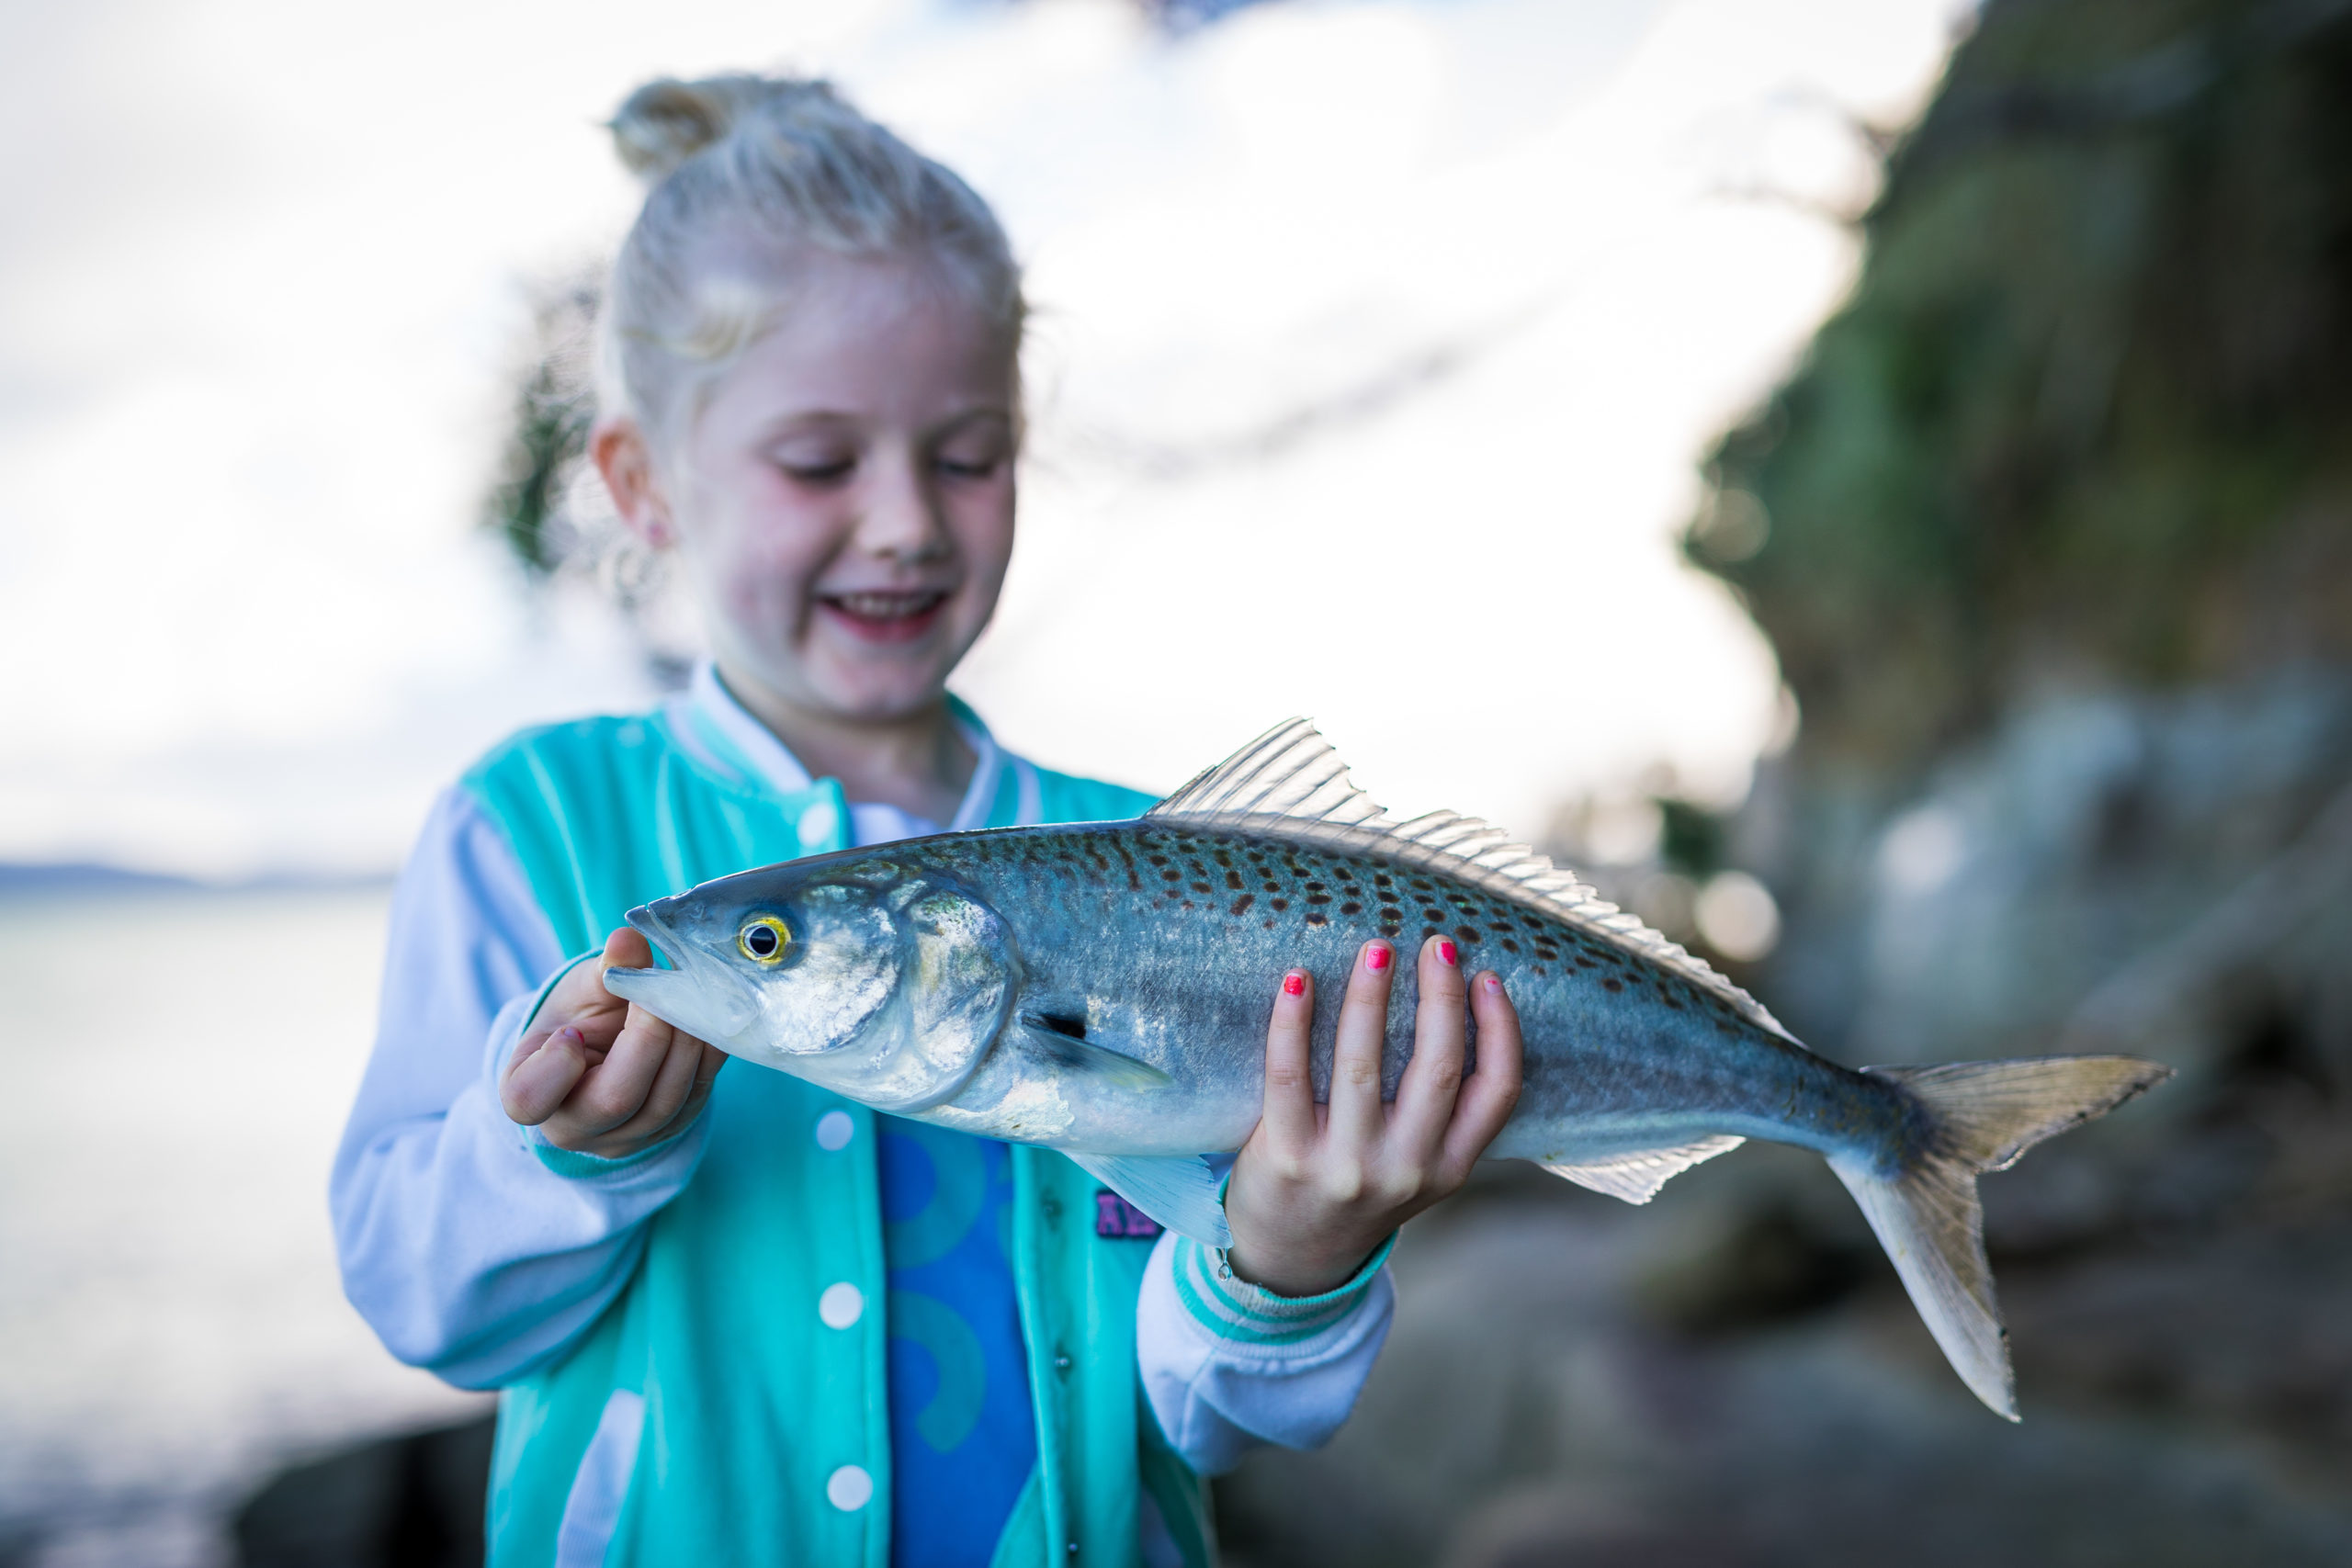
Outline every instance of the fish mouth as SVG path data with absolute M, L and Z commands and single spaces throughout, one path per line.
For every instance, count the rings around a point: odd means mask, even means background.
M 603 976 L 606 990 L 642 1007 L 668 1023 L 710 1043 L 729 1048 L 758 1021 L 761 1010 L 756 991 L 729 965 L 713 960 L 684 938 L 649 905 L 630 909 L 625 918 L 673 967 L 607 967 Z

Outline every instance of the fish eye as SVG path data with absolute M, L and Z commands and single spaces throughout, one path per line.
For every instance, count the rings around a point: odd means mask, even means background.
M 780 961 L 789 947 L 791 938 L 788 929 L 783 920 L 772 915 L 759 915 L 748 919 L 738 931 L 738 949 L 749 959 L 763 965 L 773 964 Z

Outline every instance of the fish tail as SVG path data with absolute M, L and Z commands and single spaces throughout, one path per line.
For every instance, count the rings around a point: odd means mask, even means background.
M 2070 1056 L 1864 1069 L 1905 1089 L 1927 1116 L 1928 1134 L 1905 1162 L 1892 1167 L 1856 1156 L 1832 1157 L 1832 1168 L 1851 1192 L 1894 1263 L 1921 1316 L 1962 1380 L 1989 1408 L 2010 1420 L 2018 1419 L 2007 1341 L 1984 1245 L 1977 1177 L 2005 1168 L 2040 1141 L 2105 1113 L 2172 1075 L 2166 1066 L 2125 1056 Z

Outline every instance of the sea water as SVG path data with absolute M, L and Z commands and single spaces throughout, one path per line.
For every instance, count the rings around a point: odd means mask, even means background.
M 371 1040 L 388 894 L 386 889 L 220 892 L 166 887 L 0 896 L 0 1564 L 167 1567 L 227 1562 L 225 1518 L 249 1489 L 277 1466 L 356 1438 L 478 1415 L 487 1404 L 392 1361 L 340 1294 L 324 1196 L 329 1163 Z

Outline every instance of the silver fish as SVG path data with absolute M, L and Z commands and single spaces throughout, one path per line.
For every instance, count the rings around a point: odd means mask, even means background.
M 1677 1173 L 1756 1136 L 1819 1151 L 1857 1200 L 1956 1372 L 1990 1408 L 2015 1420 L 2014 1383 L 1982 1240 L 1976 1178 L 2170 1076 L 2167 1067 L 2124 1056 L 2061 1057 L 1851 1070 L 1809 1053 L 1745 991 L 1495 828 L 1446 811 L 1398 822 L 1373 804 L 1311 725 L 1297 719 L 1273 729 L 1136 820 L 949 834 L 799 860 L 712 881 L 629 913 L 673 967 L 608 971 L 607 987 L 729 1052 L 901 1117 L 1062 1151 L 1168 1226 L 1216 1247 L 1230 1244 L 1206 1155 L 1239 1149 L 1259 1119 L 1271 986 L 1292 964 L 1336 995 L 1365 939 L 1453 937 L 1471 964 L 1498 971 L 1520 1011 L 1525 1044 L 1524 1093 L 1487 1157 L 1530 1159 L 1575 1182 L 1640 1204 Z M 1401 965 L 1388 1020 L 1383 1091 L 1392 1100 L 1412 1047 L 1414 969 Z M 1317 1096 L 1327 1094 L 1337 1009 L 1321 1008 L 1313 1031 Z

